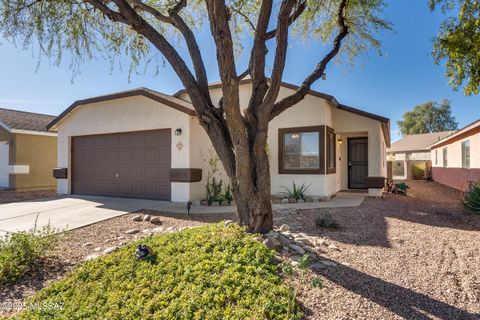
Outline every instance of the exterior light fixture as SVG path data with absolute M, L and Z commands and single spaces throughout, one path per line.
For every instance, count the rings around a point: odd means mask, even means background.
M 337 140 L 339 144 L 343 144 L 341 143 L 343 142 L 341 138 L 338 138 Z
M 182 129 L 181 128 L 177 128 L 175 131 L 175 135 L 178 136 L 180 136 L 182 133 Z

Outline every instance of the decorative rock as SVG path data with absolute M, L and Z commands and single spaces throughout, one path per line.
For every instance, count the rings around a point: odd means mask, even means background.
M 140 215 L 136 215 L 131 219 L 134 221 L 138 221 L 136 222 L 141 221 L 142 221 L 142 216 Z
M 291 242 L 287 237 L 282 234 L 279 234 L 277 238 L 278 241 L 284 246 L 288 246 L 292 243 Z
M 96 252 L 98 252 L 102 250 L 102 248 L 101 247 L 97 247 L 93 250 Z
M 297 237 L 294 239 L 298 242 L 300 242 L 304 244 L 305 245 L 309 246 L 313 246 L 313 244 L 309 239 L 302 237 Z
M 297 203 L 303 203 L 306 201 L 303 199 L 299 199 L 298 198 Z
M 160 233 L 164 232 L 164 227 L 157 227 L 155 228 L 150 230 L 154 233 Z
M 93 246 L 93 243 L 89 242 L 87 242 L 83 244 L 83 247 L 89 247 Z
M 280 226 L 279 231 L 283 232 L 288 231 L 290 231 L 290 226 L 288 224 L 284 224 Z
M 224 223 L 225 228 L 226 227 L 233 224 L 235 223 L 231 220 L 225 220 Z
M 328 244 L 326 240 L 322 239 L 318 239 L 317 241 L 316 239 L 316 245 L 319 246 L 323 246 L 321 245 L 325 246 L 328 246 Z
M 122 235 L 123 236 L 119 236 L 118 235 L 117 240 L 122 240 L 126 238 L 126 237 Z
M 281 203 L 284 204 L 288 204 L 289 203 L 289 199 L 285 198 L 283 199 L 281 199 Z
M 307 252 L 312 254 L 316 254 L 317 253 L 315 249 L 311 247 L 307 246 L 303 247 L 303 249 Z
M 113 252 L 117 250 L 119 248 L 115 247 L 108 247 L 110 248 L 106 248 L 103 252 L 104 254 L 108 254 Z
M 160 224 L 162 223 L 160 219 L 160 217 L 151 217 L 150 221 L 149 222 L 153 224 Z
M 326 266 L 338 266 L 338 264 L 332 261 L 324 260 L 323 260 L 319 262 Z
M 305 252 L 305 250 L 301 247 L 295 244 L 291 244 L 290 247 L 291 249 L 300 254 L 304 254 Z
M 151 215 L 147 214 L 143 216 L 143 221 L 150 221 L 151 217 Z
M 263 242 L 266 247 L 272 250 L 278 250 L 282 248 L 282 246 L 280 242 L 276 239 L 272 237 L 267 237 Z
M 330 245 L 329 244 L 328 249 L 339 251 L 341 251 L 341 249 L 334 245 Z
M 122 241 L 118 243 L 118 246 L 122 246 L 127 244 L 127 242 L 123 241 Z
M 93 255 L 89 255 L 84 259 L 87 261 L 94 260 L 98 258 L 100 256 L 97 254 L 91 254 Z
M 281 251 L 282 255 L 286 256 L 290 256 L 290 254 L 289 250 L 282 249 L 284 250 Z
M 138 229 L 131 229 L 129 230 L 128 230 L 124 233 L 127 234 L 135 234 L 141 231 Z
M 165 230 L 168 232 L 172 232 L 176 231 L 176 228 L 172 226 L 170 227 L 169 227 Z
M 276 239 L 278 238 L 279 234 L 279 233 L 272 230 L 273 231 L 271 231 L 265 235 L 268 237 L 272 237 Z
M 299 261 L 301 257 L 298 255 L 292 255 L 290 258 L 290 260 L 294 262 L 298 262 Z
M 323 263 L 322 263 L 319 262 L 315 263 L 310 266 L 312 270 L 316 271 L 320 271 L 326 267 Z
M 152 229 L 146 229 L 142 231 L 144 234 L 152 234 L 152 232 L 153 234 Z

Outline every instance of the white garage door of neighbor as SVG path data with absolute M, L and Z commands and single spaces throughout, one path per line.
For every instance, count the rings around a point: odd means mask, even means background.
M 8 142 L 2 141 L 0 141 L 0 188 L 8 188 L 9 186 L 9 174 L 8 170 L 9 164 L 9 147 Z

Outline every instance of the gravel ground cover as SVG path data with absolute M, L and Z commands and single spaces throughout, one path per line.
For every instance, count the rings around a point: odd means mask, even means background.
M 275 213 L 275 226 L 288 225 L 292 233 L 297 232 L 317 243 L 322 243 L 322 250 L 317 250 L 318 257 L 323 262 L 319 267 L 297 272 L 289 281 L 296 288 L 299 301 L 302 305 L 308 319 L 480 319 L 480 222 L 480 217 L 467 212 L 460 206 L 460 193 L 435 183 L 410 182 L 409 196 L 387 195 L 383 198 L 367 198 L 361 206 L 353 208 L 320 209 L 299 211 L 287 210 Z M 137 212 L 68 232 L 53 253 L 56 257 L 45 261 L 46 266 L 24 278 L 16 285 L 0 289 L 0 301 L 19 302 L 52 281 L 60 278 L 86 258 L 93 255 L 101 255 L 115 247 L 155 232 L 170 232 L 187 227 L 233 218 L 230 214 L 210 215 L 160 215 L 161 224 L 154 224 L 140 219 Z M 340 225 L 336 230 L 322 229 L 315 227 L 315 219 L 328 214 Z M 312 286 L 313 280 L 321 279 L 322 287 Z M 135 229 L 139 231 L 131 234 L 125 233 Z M 143 215 L 157 213 L 144 211 Z
M 45 198 L 53 197 L 57 195 L 55 191 L 24 191 L 4 190 L 0 190 L 0 204 L 4 203 L 8 203 L 22 201 L 38 199 Z

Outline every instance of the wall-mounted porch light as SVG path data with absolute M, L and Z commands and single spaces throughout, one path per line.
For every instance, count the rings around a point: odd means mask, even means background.
M 341 138 L 338 138 L 337 140 L 339 144 L 343 144 L 341 143 L 343 142 Z
M 182 129 L 181 128 L 177 128 L 175 131 L 175 135 L 178 136 L 180 136 L 182 133 Z

